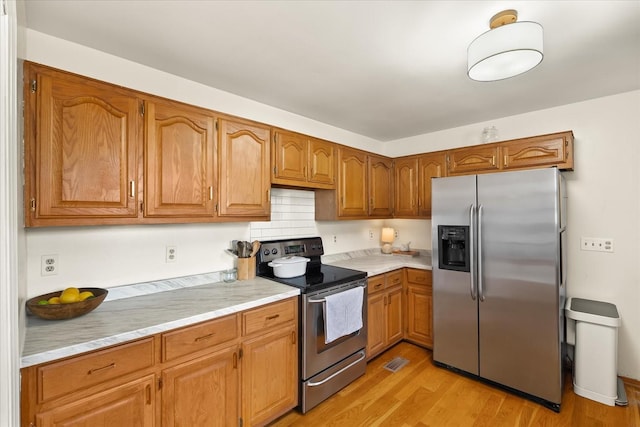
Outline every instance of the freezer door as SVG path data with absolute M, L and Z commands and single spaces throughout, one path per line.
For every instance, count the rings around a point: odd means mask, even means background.
M 441 269 L 439 263 L 438 241 L 441 237 L 438 232 L 438 225 L 469 227 L 469 236 L 473 236 L 473 228 L 470 219 L 476 200 L 476 175 L 432 179 L 432 246 L 433 280 L 433 331 L 434 335 L 433 352 L 434 361 L 478 375 L 478 333 L 477 300 L 472 297 L 472 272 L 456 271 Z M 473 259 L 474 252 L 471 248 L 470 253 Z
M 560 301 L 561 290 L 559 286 L 560 253 L 559 176 L 555 168 L 481 175 L 477 177 L 478 184 L 479 294 L 479 322 L 480 376 L 551 402 L 560 403 L 562 386 L 561 370 Z

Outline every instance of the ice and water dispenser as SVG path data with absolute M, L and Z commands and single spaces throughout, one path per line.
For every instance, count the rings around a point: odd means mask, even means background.
M 470 253 L 469 230 L 469 226 L 438 225 L 438 240 L 439 268 L 445 270 L 452 270 L 457 271 L 470 272 Z

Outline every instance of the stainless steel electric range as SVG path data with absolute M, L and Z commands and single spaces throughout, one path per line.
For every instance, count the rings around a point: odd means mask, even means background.
M 257 259 L 257 275 L 301 289 L 299 325 L 301 349 L 299 359 L 300 380 L 299 407 L 303 414 L 365 373 L 366 366 L 367 316 L 366 301 L 367 273 L 360 271 L 323 264 L 320 259 L 324 252 L 322 241 L 320 237 L 262 241 Z M 362 309 L 363 328 L 340 338 L 325 344 L 325 296 L 339 293 L 358 286 L 365 288 Z M 310 259 L 304 275 L 291 278 L 280 278 L 275 276 L 272 268 L 268 266 L 269 262 L 286 256 L 302 256 Z

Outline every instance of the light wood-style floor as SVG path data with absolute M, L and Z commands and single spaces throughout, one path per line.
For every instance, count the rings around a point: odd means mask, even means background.
M 640 386 L 626 384 L 626 389 L 629 405 L 625 407 L 610 407 L 576 395 L 572 389 L 570 374 L 566 378 L 561 411 L 556 413 L 540 405 L 493 387 L 433 365 L 431 351 L 404 342 L 397 345 L 369 363 L 366 374 L 306 414 L 293 411 L 272 423 L 272 427 L 297 426 L 477 426 L 587 426 L 640 427 Z M 382 366 L 396 356 L 407 358 L 410 362 L 395 374 L 386 370 Z

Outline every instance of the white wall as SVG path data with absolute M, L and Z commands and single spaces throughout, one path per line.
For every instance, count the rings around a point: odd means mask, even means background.
M 86 76 L 116 84 L 129 88 L 229 114 L 300 132 L 377 153 L 381 150 L 382 143 L 373 139 L 334 127 L 317 121 L 244 98 L 139 64 L 77 44 L 24 28 L 25 39 L 23 52 L 18 52 L 21 58 Z
M 568 295 L 614 303 L 617 307 L 622 319 L 622 326 L 619 331 L 619 374 L 640 380 L 640 167 L 640 90 L 617 95 L 467 126 L 391 142 L 387 144 L 387 155 L 396 156 L 476 144 L 480 143 L 480 133 L 485 126 L 494 125 L 498 128 L 501 139 L 505 140 L 569 130 L 573 130 L 575 138 L 575 171 L 566 173 L 568 198 Z M 614 239 L 614 253 L 589 252 L 580 250 L 580 237 L 605 237 Z
M 594 100 L 381 144 L 370 139 L 189 81 L 84 47 L 26 29 L 23 58 L 136 89 L 294 130 L 370 151 L 395 156 L 436 150 L 479 143 L 481 130 L 488 125 L 496 125 L 503 140 L 573 129 L 576 139 L 575 172 L 567 173 L 569 200 L 569 295 L 608 301 L 617 305 L 623 319 L 619 348 L 619 373 L 640 380 L 640 335 L 632 325 L 640 325 L 640 226 L 640 181 L 636 167 L 640 162 L 637 140 L 640 133 L 640 91 Z M 72 284 L 108 286 L 224 269 L 232 263 L 224 252 L 230 240 L 251 238 L 251 229 L 248 223 L 113 227 L 83 227 L 27 230 L 28 272 L 28 294 L 33 295 Z M 430 248 L 430 221 L 394 220 L 389 222 L 376 221 L 317 222 L 315 227 L 324 240 L 327 254 L 379 246 L 379 234 L 372 241 L 368 236 L 369 228 L 377 232 L 386 222 L 399 230 L 398 242 L 412 241 L 413 248 Z M 613 254 L 579 251 L 579 236 L 614 238 L 616 248 Z M 60 275 L 44 277 L 39 275 L 41 254 L 57 253 L 60 257 Z M 178 246 L 178 262 L 169 265 L 164 262 L 164 247 L 169 244 Z

